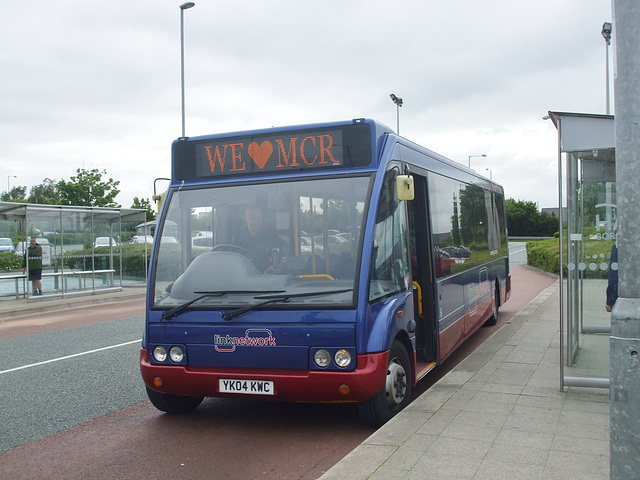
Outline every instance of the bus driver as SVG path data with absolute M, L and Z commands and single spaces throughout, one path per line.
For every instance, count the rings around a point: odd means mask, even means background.
M 253 257 L 253 261 L 255 265 L 260 272 L 266 273 L 274 268 L 275 261 L 273 251 L 278 249 L 278 239 L 276 235 L 268 231 L 263 228 L 263 217 L 262 210 L 255 204 L 251 204 L 246 208 L 244 217 L 245 225 L 237 232 L 232 237 L 231 243 L 248 251 Z

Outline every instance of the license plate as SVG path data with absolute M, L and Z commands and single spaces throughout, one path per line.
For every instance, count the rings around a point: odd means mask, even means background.
M 273 381 L 253 380 L 223 379 L 219 379 L 219 393 L 233 393 L 257 395 L 274 395 L 274 385 Z

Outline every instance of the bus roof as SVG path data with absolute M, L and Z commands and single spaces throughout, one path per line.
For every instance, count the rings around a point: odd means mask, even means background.
M 429 169 L 429 164 L 434 169 L 472 183 L 481 182 L 497 186 L 497 184 L 460 163 L 447 158 L 396 134 L 391 128 L 372 119 L 359 118 L 351 120 L 276 127 L 180 138 L 173 141 L 173 181 L 189 181 L 222 179 L 250 175 L 298 173 L 306 172 L 329 173 L 348 168 L 375 171 L 384 162 L 394 159 L 408 162 Z M 428 164 L 424 163 L 427 156 Z

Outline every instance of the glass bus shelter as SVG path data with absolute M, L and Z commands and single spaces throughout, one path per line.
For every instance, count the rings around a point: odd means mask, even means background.
M 566 386 L 598 387 L 609 388 L 609 339 L 611 328 L 611 314 L 606 311 L 606 292 L 610 273 L 617 273 L 617 262 L 611 262 L 611 256 L 615 243 L 617 227 L 615 158 L 615 129 L 613 116 L 554 112 L 548 112 L 558 131 L 558 182 L 560 215 L 560 272 L 561 390 Z
M 80 207 L 0 202 L 0 299 L 15 298 L 43 298 L 121 290 L 123 286 L 146 286 L 146 278 L 148 245 L 131 243 L 136 233 L 136 225 L 145 222 L 146 210 L 96 207 Z M 27 276 L 21 271 L 24 266 L 28 267 L 29 258 L 25 253 L 33 236 L 42 250 L 42 296 L 34 294 Z

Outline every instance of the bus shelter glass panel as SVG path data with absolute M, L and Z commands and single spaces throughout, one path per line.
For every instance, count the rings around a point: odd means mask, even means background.
M 566 155 L 565 169 L 567 192 L 566 266 L 566 307 L 567 319 L 565 336 L 566 346 L 566 360 L 565 377 L 579 377 L 602 379 L 609 377 L 609 338 L 611 327 L 611 314 L 606 310 L 607 294 L 611 278 L 617 282 L 616 239 L 617 226 L 615 164 L 614 150 L 593 150 L 585 152 L 573 152 Z
M 26 235 L 26 231 L 25 214 L 26 206 L 22 205 L 6 203 L 0 207 L 0 298 L 18 298 L 26 294 L 27 284 L 22 273 L 23 257 L 16 249 L 20 243 L 25 241 Z
M 123 285 L 146 286 L 147 273 L 153 238 L 152 236 L 137 235 L 137 227 L 140 223 L 140 219 L 128 221 L 122 221 L 121 226 L 121 232 L 122 278 L 121 280 Z M 120 265 L 117 261 L 114 266 L 117 278 L 120 273 Z M 144 220 L 144 211 L 141 218 Z
M 114 277 L 116 273 L 121 271 L 122 245 L 120 218 L 119 212 L 108 209 L 97 208 L 92 210 L 92 232 L 90 250 L 92 268 L 93 272 L 91 276 L 92 285 L 93 289 L 111 288 L 115 286 Z
M 41 252 L 41 259 L 32 258 L 41 262 L 42 269 L 41 280 L 43 294 L 48 295 L 60 292 L 59 272 L 61 263 L 62 246 L 61 229 L 61 209 L 41 207 L 27 207 L 27 237 L 26 242 L 21 242 L 15 247 L 19 254 L 24 256 L 25 246 L 29 247 L 33 237 Z M 26 263 L 28 267 L 32 255 L 27 255 Z M 28 293 L 32 296 L 34 292 L 30 289 Z

